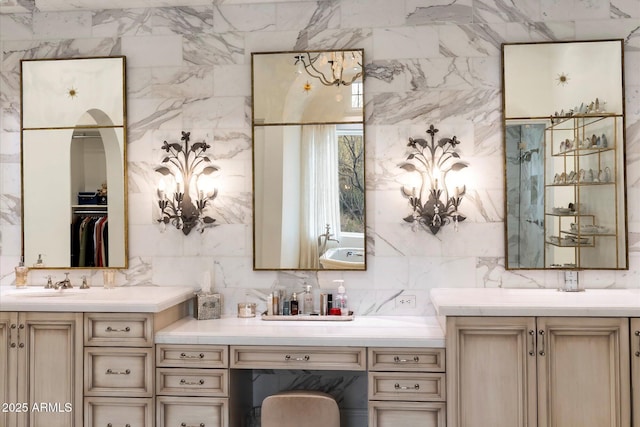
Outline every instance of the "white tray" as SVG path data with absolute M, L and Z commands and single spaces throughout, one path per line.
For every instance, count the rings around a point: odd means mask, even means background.
M 342 316 L 334 315 L 262 315 L 261 318 L 266 321 L 352 321 L 355 316 L 353 315 Z

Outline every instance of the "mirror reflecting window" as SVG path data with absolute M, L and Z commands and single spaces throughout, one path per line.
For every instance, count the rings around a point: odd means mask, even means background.
M 126 160 L 125 57 L 98 58 L 22 60 L 21 65 L 21 79 L 22 112 L 21 117 L 22 217 L 23 253 L 26 265 L 33 266 L 40 258 L 43 268 L 127 268 L 126 202 Z
M 506 268 L 511 269 L 541 269 L 550 268 L 581 269 L 628 269 L 628 254 L 626 200 L 624 97 L 623 74 L 623 40 L 505 44 L 502 49 L 505 156 L 505 226 Z
M 332 269 L 365 270 L 366 266 L 365 221 L 363 78 L 363 50 L 338 51 L 252 53 L 253 93 L 254 251 L 254 270 L 309 270 Z

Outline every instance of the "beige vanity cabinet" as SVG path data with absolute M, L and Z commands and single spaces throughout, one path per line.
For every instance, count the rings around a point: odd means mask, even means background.
M 0 336 L 2 343 L 0 350 L 0 402 L 3 406 L 0 410 L 0 425 L 16 427 L 82 427 L 82 315 L 73 313 L 25 312 L 0 312 Z
M 154 332 L 162 328 L 184 316 L 186 304 L 179 304 L 158 313 L 84 313 L 84 427 L 124 426 L 133 427 L 154 427 L 154 397 L 155 353 Z
M 368 375 L 369 427 L 417 426 L 432 427 L 446 427 L 446 414 L 445 349 L 395 348 L 368 348 Z
M 632 318 L 630 323 L 631 327 L 631 372 L 632 394 L 633 402 L 632 406 L 633 410 L 633 427 L 640 427 L 640 318 Z
M 490 426 L 495 427 L 541 427 L 564 426 L 599 427 L 623 427 L 630 424 L 629 322 L 627 318 L 539 317 L 447 317 L 447 337 L 448 427 Z
M 228 347 L 212 345 L 185 345 L 157 344 L 156 349 L 156 427 L 190 426 L 229 427 L 229 392 Z

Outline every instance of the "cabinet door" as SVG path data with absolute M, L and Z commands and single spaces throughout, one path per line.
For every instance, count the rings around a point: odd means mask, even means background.
M 538 381 L 539 427 L 565 426 L 594 427 L 622 427 L 630 425 L 629 342 L 628 318 L 598 318 L 540 317 L 537 322 L 538 332 Z
M 18 427 L 82 427 L 82 315 L 75 313 L 50 313 L 30 312 L 20 314 L 18 329 L 19 334 L 18 381 L 18 399 L 22 402 L 28 402 L 30 406 L 29 411 L 24 417 L 19 417 Z
M 631 335 L 632 341 L 631 358 L 632 362 L 631 373 L 633 403 L 632 407 L 633 409 L 633 427 L 640 427 L 640 318 L 633 318 L 631 321 Z
M 15 371 L 17 352 L 17 314 L 8 312 L 0 312 L 0 404 L 8 406 L 0 408 L 0 426 L 7 426 L 17 424 L 15 406 L 9 408 L 9 405 L 14 405 L 18 402 L 15 392 L 17 385 L 17 376 Z
M 447 421 L 449 427 L 475 427 L 480 426 L 503 427 L 536 427 L 536 369 L 535 346 L 535 319 L 531 317 L 448 317 L 446 333 L 447 350 L 446 354 L 447 374 Z

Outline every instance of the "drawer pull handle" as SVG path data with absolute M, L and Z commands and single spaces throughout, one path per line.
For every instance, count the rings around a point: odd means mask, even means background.
M 638 336 L 638 349 L 635 353 L 636 358 L 637 357 L 640 357 L 640 330 L 638 330 L 634 333 L 637 338 Z
M 194 381 L 188 381 L 184 379 L 181 379 L 180 382 L 181 385 L 203 385 L 205 381 L 202 379 L 196 382 Z
M 394 358 L 394 362 L 397 363 L 409 363 L 411 362 L 418 363 L 420 359 L 419 358 L 418 356 L 414 356 L 412 360 L 406 359 L 402 359 L 398 356 L 395 356 Z
M 109 375 L 128 375 L 131 373 L 130 369 L 127 369 L 123 371 L 115 371 L 110 368 L 106 370 L 106 374 Z
M 125 427 L 130 427 L 132 426 L 128 423 L 123 426 Z M 108 423 L 107 426 L 108 427 L 113 427 L 112 423 Z
M 528 353 L 531 356 L 535 356 L 535 344 L 536 346 L 535 339 L 535 330 L 529 330 L 529 334 L 531 338 L 531 348 Z
M 541 348 L 539 351 L 539 355 L 544 356 L 545 356 L 546 352 L 545 351 L 545 331 L 541 329 L 538 332 L 541 338 Z
M 420 385 L 418 384 L 413 385 L 415 386 L 402 386 L 398 383 L 395 383 L 394 388 L 397 390 L 418 390 L 420 389 Z
M 305 362 L 310 360 L 310 356 L 308 355 L 306 355 L 302 357 L 298 357 L 292 358 L 292 356 L 290 355 L 286 355 L 285 358 L 286 361 L 291 361 L 289 360 L 298 361 L 303 361 Z
M 132 329 L 128 326 L 124 328 L 121 329 L 113 328 L 111 326 L 107 326 L 105 330 L 107 332 L 130 332 L 131 330 Z
M 205 424 L 203 423 L 201 423 L 197 426 L 191 425 L 193 426 L 188 425 L 184 422 L 180 424 L 180 427 L 205 427 Z
M 188 355 L 185 353 L 181 353 L 180 356 L 181 359 L 198 359 L 196 358 L 203 359 L 205 354 L 201 353 L 198 355 Z

